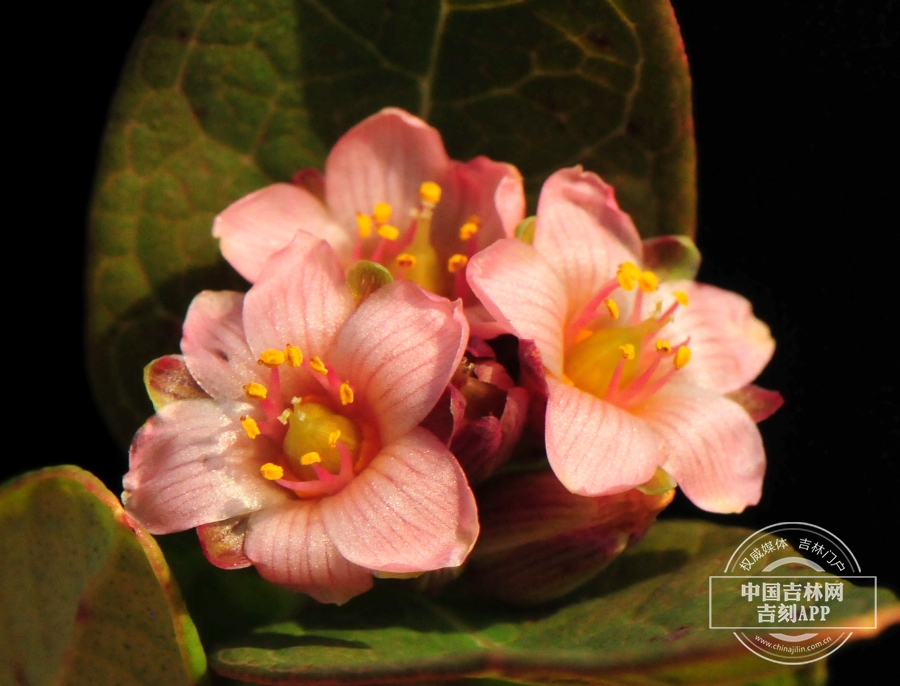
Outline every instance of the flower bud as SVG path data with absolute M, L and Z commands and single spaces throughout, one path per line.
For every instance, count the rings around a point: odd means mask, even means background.
M 654 495 L 644 494 L 634 489 L 610 496 L 588 497 L 575 495 L 566 490 L 551 471 L 516 474 L 498 478 L 483 487 L 478 495 L 481 535 L 466 570 L 476 586 L 499 599 L 518 605 L 536 604 L 561 597 L 592 579 L 623 551 L 642 537 L 661 510 L 672 501 L 674 490 Z

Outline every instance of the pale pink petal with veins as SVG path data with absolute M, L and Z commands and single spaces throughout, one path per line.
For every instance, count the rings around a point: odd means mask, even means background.
M 365 301 L 342 329 L 329 357 L 339 375 L 350 380 L 362 403 L 368 406 L 380 430 L 382 440 L 387 443 L 404 434 L 422 421 L 442 394 L 465 349 L 468 327 L 459 302 L 454 303 L 426 292 L 411 282 L 401 281 L 382 288 Z
M 216 217 L 213 227 L 213 236 L 220 239 L 220 247 L 224 257 L 242 276 L 252 283 L 256 281 L 267 259 L 290 243 L 297 231 L 303 230 L 329 242 L 339 253 L 349 255 L 351 243 L 349 235 L 335 220 L 322 202 L 305 189 L 293 184 L 277 183 L 261 189 L 235 202 Z
M 262 438 L 250 440 L 238 420 L 257 409 L 249 403 L 208 400 L 176 401 L 164 407 L 139 430 L 131 446 L 129 471 L 124 478 L 123 502 L 128 512 L 153 534 L 170 533 L 225 519 L 275 505 L 290 499 L 289 494 L 277 485 L 260 478 L 259 469 L 265 463 L 277 458 L 279 448 Z
M 184 324 L 181 346 L 187 367 L 195 380 L 212 398 L 237 400 L 243 398 L 243 386 L 252 381 L 259 381 L 261 377 L 255 357 L 248 347 L 243 324 L 243 310 L 244 294 L 227 291 L 218 292 L 203 291 L 194 298 L 188 310 Z
M 384 448 L 364 471 L 336 496 L 323 500 L 321 505 L 326 529 L 340 552 L 351 561 L 369 569 L 397 573 L 417 572 L 461 565 L 479 535 L 475 501 L 462 470 L 447 449 L 433 435 L 421 428 L 416 428 Z
M 324 527 L 319 501 L 299 501 L 285 504 L 256 513 L 251 517 L 245 543 L 245 552 L 261 575 L 268 580 L 291 589 L 308 594 L 320 602 L 342 604 L 353 597 L 370 589 L 373 583 L 370 571 L 348 561 L 337 549 Z

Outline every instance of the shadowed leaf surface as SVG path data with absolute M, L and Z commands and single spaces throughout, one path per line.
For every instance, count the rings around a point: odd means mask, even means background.
M 403 593 L 383 587 L 339 607 L 309 605 L 298 620 L 270 625 L 211 653 L 211 666 L 221 674 L 268 683 L 311 684 L 425 682 L 481 676 L 544 684 L 821 684 L 824 679 L 824 665 L 812 665 L 799 671 L 765 661 L 747 651 L 728 630 L 709 630 L 708 577 L 722 572 L 730 556 L 749 531 L 699 522 L 658 522 L 638 545 L 628 550 L 595 581 L 560 602 L 529 610 L 516 610 L 467 597 L 437 599 Z M 871 590 L 850 586 L 833 616 L 850 620 L 872 610 Z M 879 627 L 900 622 L 900 604 L 891 592 L 878 590 Z M 724 602 L 747 603 L 739 596 Z
M 132 50 L 113 103 L 101 154 L 90 221 L 88 345 L 92 381 L 108 424 L 123 445 L 152 410 L 141 383 L 141 370 L 150 360 L 177 351 L 182 319 L 192 296 L 203 289 L 244 289 L 247 285 L 222 261 L 210 231 L 213 217 L 235 199 L 274 180 L 289 180 L 300 167 L 321 166 L 329 148 L 348 128 L 386 105 L 401 106 L 439 127 L 452 157 L 466 159 L 482 153 L 520 166 L 532 199 L 544 178 L 558 167 L 580 163 L 604 176 L 645 236 L 694 233 L 694 155 L 687 64 L 671 6 L 664 0 L 162 0 L 153 6 Z
M 153 538 L 129 519 L 114 496 L 92 475 L 75 467 L 57 467 L 27 474 L 5 484 L 0 492 L 0 537 L 5 547 L 0 566 L 0 684 L 14 684 L 180 686 L 205 681 L 206 663 L 202 647 L 163 557 Z

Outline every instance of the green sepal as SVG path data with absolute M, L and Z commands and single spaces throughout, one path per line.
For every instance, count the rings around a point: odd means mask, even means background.
M 393 278 L 389 271 L 381 264 L 365 260 L 360 260 L 347 272 L 347 284 L 354 298 L 357 307 L 367 298 L 380 288 L 392 282 Z
M 643 265 L 648 269 L 655 272 L 662 281 L 686 280 L 694 280 L 700 267 L 701 257 L 700 251 L 689 236 L 673 235 L 653 238 L 643 241 Z
M 144 369 L 143 377 L 145 388 L 154 408 L 157 412 L 165 406 L 179 400 L 189 400 L 206 399 L 210 397 L 199 385 L 190 373 L 182 355 L 167 355 L 151 361 Z
M 664 493 L 677 487 L 676 481 L 662 468 L 659 466 L 651 479 L 644 483 L 635 487 L 638 491 L 648 495 L 655 495 Z
M 536 220 L 537 216 L 529 216 L 519 222 L 515 229 L 515 238 L 516 238 L 530 245 L 533 244 Z

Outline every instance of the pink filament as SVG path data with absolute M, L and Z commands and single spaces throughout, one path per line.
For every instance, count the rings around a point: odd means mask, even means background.
M 571 337 L 576 336 L 581 329 L 588 323 L 597 316 L 597 310 L 602 302 L 614 291 L 620 286 L 617 278 L 613 278 L 604 285 L 592 299 L 585 304 L 577 315 L 568 326 L 568 331 Z

